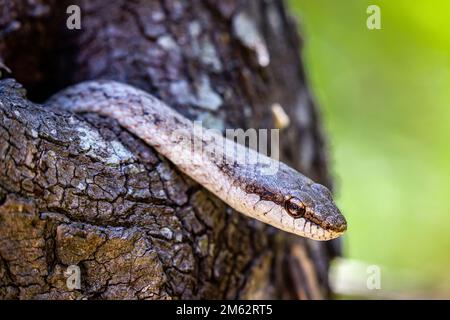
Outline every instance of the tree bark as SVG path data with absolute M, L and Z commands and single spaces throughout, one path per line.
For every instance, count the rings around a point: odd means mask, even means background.
M 327 275 L 330 259 L 339 252 L 338 241 L 323 243 L 292 236 L 237 213 L 183 174 L 151 148 L 111 120 L 92 115 L 80 117 L 40 104 L 51 94 L 68 85 L 89 79 L 111 79 L 125 82 L 152 93 L 186 116 L 212 128 L 274 128 L 271 105 L 279 103 L 290 117 L 290 126 L 280 132 L 281 159 L 317 181 L 330 187 L 325 146 L 317 110 L 309 92 L 299 54 L 301 42 L 282 1 L 195 0 L 111 1 L 12 1 L 0 0 L 0 64 L 10 69 L 12 79 L 0 80 L 0 297 L 4 299 L 116 299 L 269 298 L 302 299 L 323 298 L 329 295 Z M 75 3 L 81 7 L 81 30 L 67 30 L 66 7 Z M 72 290 L 67 287 L 65 270 L 71 265 L 78 265 L 81 271 L 81 289 Z

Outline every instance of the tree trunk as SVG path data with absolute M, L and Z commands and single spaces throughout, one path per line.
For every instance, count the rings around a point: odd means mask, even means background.
M 110 1 L 0 0 L 0 66 L 10 69 L 12 79 L 0 80 L 0 297 L 12 299 L 99 299 L 286 298 L 323 298 L 329 295 L 327 276 L 329 261 L 338 251 L 338 241 L 323 243 L 292 236 L 237 213 L 179 171 L 150 147 L 111 120 L 94 115 L 76 116 L 39 104 L 63 87 L 85 80 L 104 78 L 125 82 L 150 92 L 189 118 L 202 121 L 205 126 L 222 130 L 229 128 L 274 128 L 271 105 L 279 103 L 290 117 L 290 126 L 280 132 L 281 159 L 317 181 L 330 187 L 324 142 L 316 109 L 309 93 L 299 55 L 300 44 L 294 23 L 281 1 L 195 0 Z M 66 26 L 66 7 L 76 3 L 81 9 L 81 30 L 69 30 Z M 67 267 L 77 265 L 81 272 L 81 289 L 67 287 Z

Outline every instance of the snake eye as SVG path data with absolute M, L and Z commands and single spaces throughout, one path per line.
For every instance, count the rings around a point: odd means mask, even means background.
M 305 205 L 298 199 L 294 197 L 286 201 L 285 206 L 288 213 L 294 218 L 299 218 L 305 215 L 306 211 Z

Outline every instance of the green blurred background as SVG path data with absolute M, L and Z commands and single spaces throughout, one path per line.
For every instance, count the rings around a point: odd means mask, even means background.
M 390 290 L 419 290 L 422 295 L 433 297 L 435 292 L 450 298 L 450 78 L 450 1 L 443 0 L 423 1 L 392 0 L 378 1 L 352 0 L 290 0 L 291 11 L 297 16 L 304 41 L 303 56 L 313 93 L 321 108 L 329 140 L 332 163 L 337 189 L 337 201 L 348 219 L 349 229 L 344 241 L 346 258 L 359 260 L 369 264 L 378 264 L 389 273 L 389 283 L 381 283 Z M 381 10 L 381 30 L 369 30 L 366 26 L 367 6 L 377 4 Z

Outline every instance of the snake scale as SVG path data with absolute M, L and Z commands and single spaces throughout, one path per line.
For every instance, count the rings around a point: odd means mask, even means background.
M 86 113 L 93 112 L 105 117 L 113 118 L 124 128 L 138 137 L 168 159 L 183 172 L 239 212 L 290 233 L 316 240 L 331 240 L 341 235 L 347 228 L 346 220 L 334 203 L 330 191 L 292 168 L 277 160 L 265 156 L 253 150 L 226 138 L 222 135 L 204 130 L 195 130 L 193 122 L 150 94 L 126 84 L 112 81 L 100 80 L 85 82 L 66 88 L 49 99 L 50 105 L 77 113 Z M 276 165 L 277 170 L 271 174 L 263 172 L 267 165 Z M 245 161 L 251 158 L 257 161 Z

